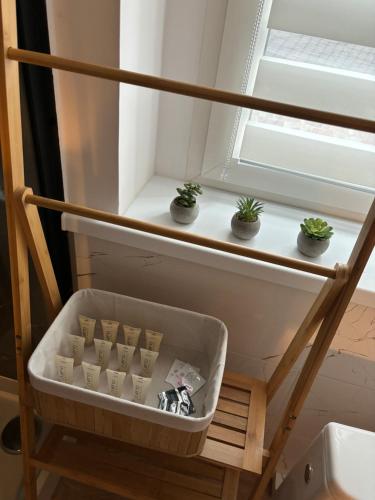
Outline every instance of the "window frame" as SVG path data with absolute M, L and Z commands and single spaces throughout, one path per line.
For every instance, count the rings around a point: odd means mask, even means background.
M 209 124 L 205 151 L 201 174 L 198 178 L 199 182 L 223 189 L 250 194 L 266 199 L 355 220 L 362 221 L 373 198 L 374 189 L 362 190 L 361 186 L 351 189 L 343 183 L 327 182 L 323 176 L 312 179 L 310 174 L 304 178 L 299 172 L 292 172 L 287 168 L 278 172 L 275 165 L 264 162 L 262 167 L 243 160 L 240 153 L 244 136 L 248 126 L 249 110 L 230 109 L 219 104 L 213 104 Z M 264 55 L 268 31 L 267 27 L 273 0 L 258 1 L 256 6 L 240 1 L 228 0 L 227 12 L 216 82 L 216 86 L 243 93 L 253 93 L 258 69 Z M 369 150 L 364 146 L 363 151 Z

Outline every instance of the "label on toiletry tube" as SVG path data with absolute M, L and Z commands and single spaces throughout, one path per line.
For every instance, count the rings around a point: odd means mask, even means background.
M 103 369 L 106 369 L 108 366 L 112 345 L 112 342 L 95 338 L 94 341 L 97 360 L 97 364 Z
M 151 377 L 154 369 L 155 362 L 159 355 L 159 352 L 151 351 L 146 349 L 140 348 L 141 358 L 141 360 L 142 376 L 147 377 Z
M 131 326 L 125 325 L 123 325 L 124 337 L 124 341 L 126 345 L 137 346 L 139 339 L 141 331 L 141 328 L 135 328 Z
M 118 371 L 125 372 L 129 372 L 131 364 L 134 354 L 135 350 L 135 346 L 127 345 L 125 345 L 117 343 L 116 346 L 117 350 L 118 362 Z
M 126 376 L 126 372 L 121 372 L 108 369 L 106 369 L 107 378 L 108 384 L 109 394 L 116 397 L 121 397 L 123 391 L 123 387 Z
M 159 351 L 160 349 L 160 345 L 164 335 L 162 333 L 146 329 L 145 333 L 146 341 L 146 349 L 152 351 Z
M 106 320 L 101 320 L 102 331 L 103 333 L 103 338 L 104 340 L 112 342 L 113 346 L 116 343 L 117 339 L 119 323 L 118 321 Z
M 74 364 L 77 365 L 81 364 L 83 357 L 85 341 L 85 338 L 81 336 L 73 335 L 69 334 L 68 337 L 69 348 L 69 352 L 70 356 L 74 358 Z
M 145 378 L 134 374 L 132 375 L 133 387 L 133 401 L 137 403 L 144 404 L 151 381 L 151 378 Z
M 64 383 L 69 384 L 73 384 L 73 370 L 74 360 L 75 359 L 59 355 L 55 355 L 56 375 L 57 380 Z
M 96 320 L 92 318 L 90 318 L 80 314 L 79 316 L 79 320 L 81 332 L 83 337 L 85 337 L 85 344 L 90 346 L 93 342 L 94 337 Z
M 90 390 L 97 391 L 99 386 L 99 380 L 101 369 L 101 367 L 97 365 L 90 364 L 83 361 L 82 364 L 83 374 L 84 372 L 85 387 Z

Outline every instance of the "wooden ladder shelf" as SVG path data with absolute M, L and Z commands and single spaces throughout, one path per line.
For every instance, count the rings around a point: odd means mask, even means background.
M 225 372 L 218 404 L 213 421 L 209 428 L 206 442 L 202 452 L 201 457 L 213 462 L 219 463 L 228 467 L 258 474 L 262 472 L 264 434 L 267 399 L 265 382 L 232 372 Z
M 202 500 L 217 499 L 236 499 L 239 475 L 242 470 L 259 474 L 262 470 L 264 427 L 265 423 L 266 403 L 265 383 L 240 375 L 227 372 L 224 378 L 218 407 L 203 450 L 199 457 L 191 458 L 172 457 L 163 453 L 139 447 L 74 429 L 60 426 L 53 426 L 38 452 L 30 458 L 34 467 L 44 469 L 61 476 L 132 499 L 146 498 L 150 499 L 181 498 Z
M 82 74 L 207 100 L 375 133 L 375 121 L 367 120 L 259 99 L 249 96 L 72 60 L 17 48 L 16 0 L 0 0 L 0 40 L 1 46 L 0 69 L 0 131 L 11 272 L 17 371 L 19 388 L 25 500 L 37 500 L 36 469 L 44 469 L 85 484 L 134 499 L 235 499 L 241 470 L 260 476 L 252 495 L 252 500 L 261 500 L 292 430 L 372 251 L 375 243 L 375 200 L 371 206 L 348 262 L 329 268 L 305 261 L 255 250 L 244 246 L 216 240 L 74 204 L 37 196 L 25 184 L 24 173 L 19 84 L 19 62 Z M 62 427 L 57 413 L 67 405 L 61 398 L 50 432 L 37 452 L 34 434 L 34 413 L 37 401 L 29 384 L 26 367 L 32 350 L 28 252 L 32 257 L 51 320 L 56 316 L 62 306 L 60 295 L 38 212 L 38 207 L 69 213 L 217 250 L 324 277 L 326 281 L 269 381 L 265 382 L 227 371 L 222 384 L 219 402 L 201 454 L 193 458 L 181 458 L 117 441 L 98 434 L 94 428 L 90 434 L 77 425 L 73 428 Z M 268 452 L 263 451 L 266 408 L 315 332 L 316 336 L 285 409 Z

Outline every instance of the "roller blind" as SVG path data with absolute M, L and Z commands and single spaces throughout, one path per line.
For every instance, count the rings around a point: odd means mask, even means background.
M 375 0 L 274 0 L 272 6 L 268 24 L 269 28 L 298 33 L 367 46 L 375 47 Z
M 308 108 L 371 119 L 375 119 L 375 0 L 263 0 L 251 2 L 247 0 L 228 0 L 226 20 L 217 81 L 218 87 L 227 88 L 277 102 L 283 102 Z M 202 178 L 216 186 L 224 184 L 255 196 L 359 219 L 367 209 L 375 189 L 375 135 L 259 111 L 243 109 L 236 113 L 226 108 L 213 106 L 209 125 Z
M 269 36 L 264 52 L 259 58 L 253 93 L 255 97 L 331 112 L 370 119 L 375 119 L 375 0 L 273 0 L 268 21 Z M 288 176 L 295 174 L 337 182 L 337 185 L 359 189 L 375 189 L 375 136 L 291 119 L 282 116 L 253 112 L 245 126 L 239 153 L 240 160 L 250 166 L 268 168 L 270 173 L 278 170 Z
M 370 119 L 375 118 L 375 76 L 344 70 L 334 69 L 318 65 L 302 63 L 269 57 L 261 57 L 253 94 L 254 96 L 327 111 Z

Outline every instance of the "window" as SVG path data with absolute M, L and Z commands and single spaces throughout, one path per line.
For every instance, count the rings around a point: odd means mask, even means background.
M 217 85 L 248 93 L 257 97 L 364 118 L 375 118 L 375 3 L 366 0 L 357 3 L 353 0 L 301 2 L 297 0 L 259 1 L 256 7 L 229 0 Z M 244 190 L 266 198 L 358 219 L 366 212 L 375 190 L 375 135 L 250 110 L 230 111 L 219 105 L 213 105 L 206 148 L 203 176 L 206 182 L 216 185 L 225 181 L 229 188 Z M 228 58 L 237 59 L 229 63 L 232 73 L 229 77 L 224 74 L 228 64 Z

